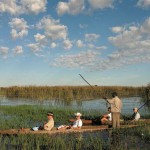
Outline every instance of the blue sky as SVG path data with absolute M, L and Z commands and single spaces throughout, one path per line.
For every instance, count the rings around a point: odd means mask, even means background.
M 47 85 L 51 86 L 60 85 L 87 85 L 78 74 L 82 74 L 92 85 L 104 85 L 139 86 L 144 86 L 150 83 L 150 0 L 62 0 L 10 0 L 0 0 L 0 82 L 0 86 L 12 86 L 16 85 L 20 86 L 33 85 Z

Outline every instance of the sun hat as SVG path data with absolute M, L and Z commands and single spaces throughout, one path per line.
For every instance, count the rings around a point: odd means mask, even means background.
M 49 116 L 53 116 L 55 115 L 51 112 L 48 112 L 47 115 Z
M 82 116 L 82 114 L 78 112 L 73 115 L 77 116 Z

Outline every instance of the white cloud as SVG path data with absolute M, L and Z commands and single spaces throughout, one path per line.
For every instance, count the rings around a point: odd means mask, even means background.
M 21 6 L 18 6 L 16 2 L 16 0 L 1 0 L 0 5 L 0 12 L 2 13 L 7 12 L 13 15 L 17 14 L 21 12 Z
M 74 15 L 78 14 L 84 10 L 84 0 L 69 0 L 69 2 L 59 2 L 57 6 L 57 11 L 58 15 L 62 15 L 66 13 L 73 15 Z
M 40 12 L 44 12 L 46 9 L 47 0 L 1 0 L 0 5 L 0 12 L 3 13 L 9 13 L 12 15 L 29 14 L 30 13 L 39 14 Z
M 138 0 L 137 5 L 137 6 L 145 9 L 150 7 L 150 0 Z
M 113 27 L 111 28 L 112 32 L 117 33 L 119 33 L 123 31 L 124 30 L 123 27 L 118 27 L 120 26 L 116 27 Z
M 93 9 L 100 9 L 109 8 L 113 8 L 113 6 L 114 0 L 88 0 L 88 1 L 90 5 Z
M 7 47 L 2 47 L 4 46 L 0 47 L 0 56 L 1 54 L 3 58 L 7 58 L 8 52 L 9 52 L 9 48 Z
M 104 50 L 108 48 L 105 46 L 99 46 L 95 48 L 97 49 L 95 50 Z
M 103 50 L 108 48 L 105 46 L 96 46 L 93 44 L 89 44 L 86 46 L 90 49 L 95 50 Z
M 23 49 L 22 46 L 17 46 L 13 49 L 15 55 L 16 54 L 22 54 L 23 53 Z
M 33 13 L 37 14 L 41 12 L 44 12 L 46 9 L 47 0 L 21 0 L 21 5 L 23 9 L 24 12 L 27 13 Z
M 120 68 L 118 67 L 134 64 L 139 63 L 150 62 L 150 50 L 149 52 L 150 46 L 150 18 L 147 18 L 141 26 L 134 26 L 122 27 L 124 30 L 122 32 L 118 32 L 116 36 L 108 38 L 111 43 L 118 49 L 108 56 L 108 59 L 103 61 L 104 62 L 99 62 L 104 65 L 97 65 L 101 68 L 109 69 L 110 68 Z
M 13 39 L 20 38 L 21 38 L 26 35 L 28 34 L 28 26 L 26 21 L 22 18 L 21 19 L 19 18 L 14 18 L 10 21 L 12 22 L 9 22 L 10 25 L 12 29 L 11 31 L 11 35 Z
M 85 46 L 81 40 L 77 40 L 76 45 L 78 48 L 83 48 Z
M 88 44 L 87 47 L 92 49 L 92 50 L 84 52 L 79 53 L 74 55 L 63 55 L 58 58 L 55 60 L 53 65 L 60 67 L 77 68 L 82 68 L 93 71 L 105 70 L 112 69 L 121 68 L 125 66 L 130 65 L 141 63 L 150 63 L 150 18 L 148 18 L 140 25 L 136 25 L 124 26 L 117 29 L 118 28 L 113 28 L 116 34 L 117 35 L 108 38 L 108 39 L 114 46 L 114 51 L 105 57 L 105 58 L 101 57 L 100 52 L 99 53 L 95 50 L 101 49 L 105 49 L 108 47 L 102 46 L 98 47 L 92 44 Z M 124 29 L 122 30 L 119 29 Z
M 41 47 L 39 43 L 33 43 L 26 45 L 31 49 L 33 53 L 37 53 L 41 51 Z
M 43 45 L 46 41 L 46 36 L 39 33 L 35 34 L 37 35 L 34 35 L 35 40 L 37 43 L 41 43 L 42 44 L 43 42 Z
M 60 21 L 58 20 L 54 20 L 53 18 L 49 17 L 43 17 L 45 18 L 41 19 L 41 21 L 36 25 L 38 29 L 44 29 L 44 30 L 46 37 L 52 39 L 50 40 L 66 39 L 67 35 L 68 35 L 67 28 L 65 25 L 60 24 Z
M 145 20 L 145 21 L 142 25 L 140 29 L 141 32 L 146 34 L 150 34 L 150 16 L 149 18 Z
M 53 66 L 61 67 L 76 68 L 76 67 L 83 68 L 87 67 L 92 66 L 94 62 L 96 59 L 96 57 L 98 53 L 93 51 L 89 51 L 91 50 L 85 52 L 81 52 L 77 54 L 73 55 L 74 54 L 70 55 L 62 55 L 59 57 L 55 59 L 54 63 L 50 64 Z
M 100 36 L 101 35 L 95 34 L 85 34 L 85 40 L 88 41 L 96 41 Z
M 57 47 L 57 44 L 54 42 L 51 43 L 51 48 L 53 48 Z
M 64 39 L 64 49 L 68 50 L 72 48 L 72 42 L 70 40 L 66 39 L 65 41 Z
M 7 47 L 0 47 L 0 53 L 3 55 L 8 54 L 9 48 Z
M 56 9 L 57 9 L 57 14 L 59 15 L 68 14 L 75 15 L 80 13 L 87 12 L 90 10 L 102 9 L 107 8 L 111 8 L 115 7 L 113 5 L 115 0 L 68 0 L 68 2 L 59 2 Z

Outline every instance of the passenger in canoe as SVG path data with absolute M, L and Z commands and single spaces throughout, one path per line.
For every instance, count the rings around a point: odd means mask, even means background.
M 103 116 L 101 119 L 101 124 L 111 123 L 112 120 L 111 107 L 108 107 L 108 113 L 104 115 Z
M 73 123 L 73 125 L 62 125 L 57 128 L 58 130 L 69 129 L 81 129 L 83 123 L 82 122 L 81 118 L 82 114 L 78 112 L 74 114 L 76 118 L 76 119 Z
M 140 119 L 140 115 L 138 111 L 138 108 L 133 108 L 133 112 L 134 112 L 131 118 L 133 122 L 134 121 L 138 121 Z
M 47 122 L 45 122 L 43 126 L 38 127 L 34 127 L 31 129 L 35 131 L 40 130 L 44 130 L 48 131 L 52 130 L 52 129 L 54 126 L 54 116 L 53 112 L 48 112 L 47 114 L 47 118 L 48 118 Z

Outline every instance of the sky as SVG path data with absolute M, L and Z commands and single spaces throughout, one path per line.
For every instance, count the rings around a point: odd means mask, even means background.
M 0 0 L 0 87 L 17 86 L 54 86 L 75 85 L 87 85 L 79 75 L 80 73 L 91 85 L 106 86 L 144 86 L 150 83 L 150 0 L 10 0 Z

